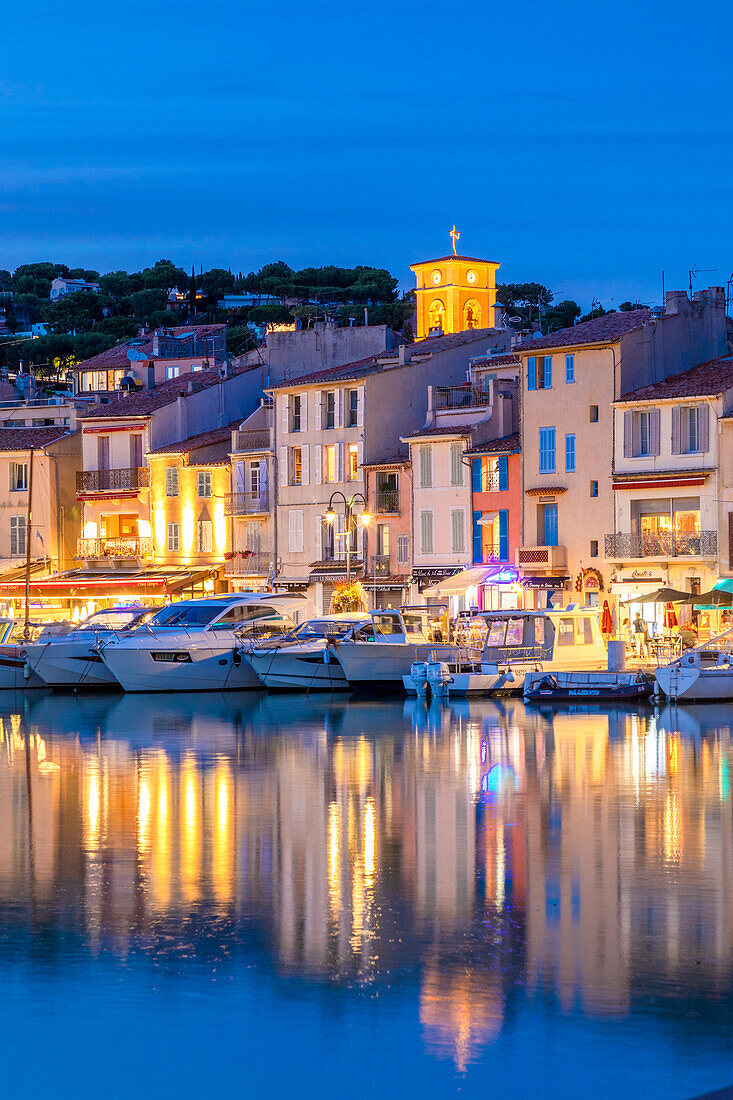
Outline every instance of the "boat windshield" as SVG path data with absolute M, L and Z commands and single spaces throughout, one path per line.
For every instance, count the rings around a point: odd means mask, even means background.
M 225 601 L 187 604 L 183 603 L 170 605 L 157 613 L 150 622 L 151 627 L 202 627 L 206 625 L 219 615 L 228 605 Z
M 298 641 L 306 641 L 318 638 L 325 638 L 342 639 L 356 626 L 363 625 L 358 621 L 340 620 L 336 621 L 330 620 L 313 620 L 303 624 L 293 631 L 291 638 Z
M 151 619 L 154 614 L 153 610 L 138 607 L 103 610 L 95 613 L 76 628 L 79 632 L 90 631 L 115 631 L 129 629 Z

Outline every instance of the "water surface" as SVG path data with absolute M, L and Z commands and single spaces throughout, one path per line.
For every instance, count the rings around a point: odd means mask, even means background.
M 315 1098 L 373 1095 L 689 1097 L 733 1083 L 733 823 L 731 789 L 733 708 L 532 711 L 511 700 L 432 705 L 296 696 L 65 696 L 0 694 L 0 1059 L 5 1095 L 112 1096 L 290 1095 Z

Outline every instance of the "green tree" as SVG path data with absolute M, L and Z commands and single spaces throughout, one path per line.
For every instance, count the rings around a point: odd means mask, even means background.
M 506 307 L 508 317 L 515 315 L 527 324 L 539 322 L 541 314 L 545 312 L 553 300 L 553 294 L 551 290 L 543 285 L 536 282 L 497 284 L 496 291 L 497 300 Z
M 164 289 L 146 289 L 132 294 L 121 300 L 118 304 L 118 311 L 124 315 L 132 316 L 140 324 L 148 324 L 152 313 L 165 310 L 167 303 L 167 295 Z
M 551 333 L 565 328 L 572 327 L 581 313 L 581 308 L 574 300 L 564 300 L 549 307 L 544 314 L 544 320 L 547 327 L 547 332 Z
M 143 274 L 138 272 L 129 274 L 125 271 L 119 270 L 102 275 L 99 280 L 102 293 L 113 299 L 122 299 L 144 288 Z
M 246 326 L 228 326 L 226 334 L 227 346 L 227 350 L 231 355 L 236 356 L 244 354 L 257 346 L 257 340 Z
M 171 260 L 162 259 L 155 262 L 154 266 L 146 269 L 142 272 L 144 288 L 150 290 L 157 289 L 165 291 L 175 287 L 182 291 L 188 284 L 188 277 L 182 269 L 175 266 Z
M 51 290 L 51 283 L 57 276 L 68 277 L 69 270 L 66 265 L 47 262 L 42 262 L 31 264 L 21 265 L 15 271 L 13 277 L 13 289 L 18 293 L 35 295 L 40 298 L 49 300 Z
M 225 294 L 233 293 L 235 280 L 231 273 L 221 268 L 212 268 L 201 275 L 198 279 L 198 289 L 202 291 L 211 302 L 215 303 Z
M 78 291 L 73 293 L 65 295 L 46 306 L 43 312 L 44 319 L 48 321 L 51 327 L 51 331 L 56 334 L 69 334 L 77 332 L 86 332 L 92 329 L 95 323 L 103 319 L 103 302 L 97 294 L 84 291 Z

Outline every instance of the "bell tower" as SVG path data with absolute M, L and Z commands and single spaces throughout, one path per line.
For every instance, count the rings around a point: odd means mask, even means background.
M 495 275 L 500 263 L 460 255 L 457 251 L 457 243 L 460 233 L 453 225 L 450 233 L 453 249 L 452 254 L 410 265 L 416 277 L 417 341 L 433 335 L 458 333 L 474 328 L 492 328 L 494 324 L 494 306 L 496 298 Z

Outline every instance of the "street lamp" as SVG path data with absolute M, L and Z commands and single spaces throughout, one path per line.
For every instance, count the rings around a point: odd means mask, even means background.
M 363 493 L 355 493 L 348 500 L 341 491 L 335 491 L 331 496 L 324 518 L 331 526 L 336 520 L 335 504 L 339 497 L 344 509 L 346 548 L 346 582 L 350 584 L 351 574 L 351 561 L 350 538 L 352 526 L 354 505 L 360 503 L 364 509 L 368 506 Z M 362 509 L 360 516 L 361 523 L 364 527 L 368 526 L 372 516 L 367 511 Z

